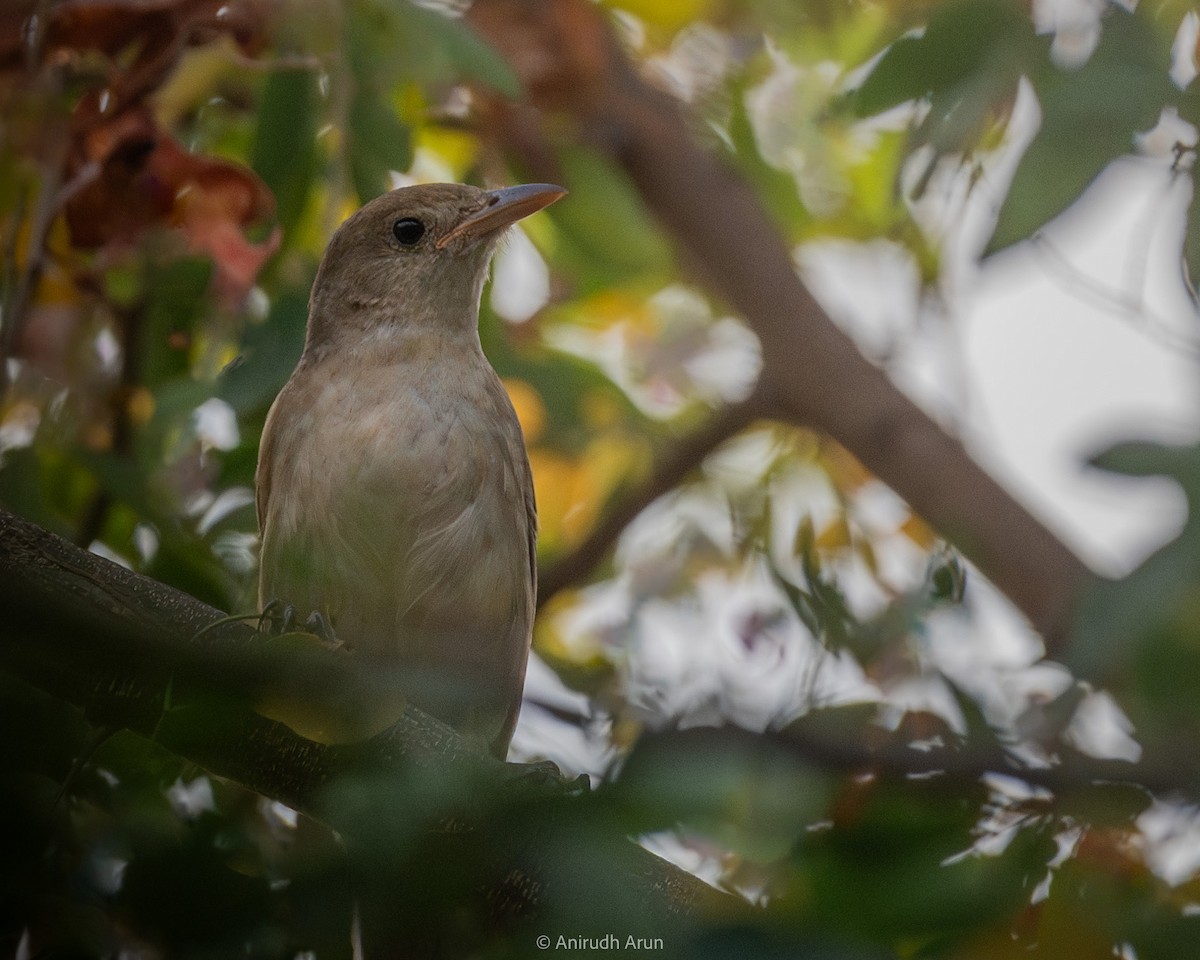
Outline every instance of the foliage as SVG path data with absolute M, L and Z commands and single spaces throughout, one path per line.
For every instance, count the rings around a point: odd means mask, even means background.
M 1195 604 L 1197 520 L 1124 583 L 1095 587 L 1074 629 L 1066 670 L 989 660 L 971 599 L 984 590 L 926 527 L 835 444 L 789 427 L 754 426 L 632 524 L 602 577 L 551 597 L 537 624 L 536 649 L 566 685 L 587 695 L 595 790 L 548 812 L 538 795 L 470 783 L 366 774 L 331 785 L 328 802 L 360 813 L 361 832 L 343 837 L 127 731 L 97 737 L 115 718 L 82 713 L 2 672 L 0 942 L 27 955 L 345 957 L 353 902 L 377 937 L 402 937 L 449 956 L 532 955 L 535 935 L 661 937 L 672 956 L 1179 958 L 1195 949 L 1197 870 L 1164 870 L 1160 837 L 1195 832 L 1199 770 L 1180 742 L 1200 731 Z M 515 182 L 522 172 L 485 105 L 523 97 L 515 72 L 463 20 L 402 0 L 13 1 L 0 11 L 0 506 L 229 612 L 254 609 L 253 470 L 263 417 L 302 349 L 308 289 L 329 231 L 354 207 L 402 178 Z M 1189 11 L 1168 2 L 1104 6 L 1080 55 L 1066 26 L 1051 34 L 1012 0 L 797 4 L 766 0 L 609 1 L 633 57 L 689 102 L 701 137 L 753 186 L 788 241 L 887 243 L 936 298 L 946 247 L 926 216 L 933 193 L 950 209 L 998 177 L 1035 100 L 1041 117 L 1002 196 L 987 254 L 1024 242 L 1080 198 L 1112 160 L 1135 151 L 1164 114 L 1200 124 Z M 537 218 L 497 265 L 549 266 L 548 290 L 523 314 L 486 295 L 480 335 L 522 418 L 538 488 L 543 568 L 571 554 L 621 493 L 647 481 L 661 449 L 746 393 L 758 367 L 754 338 L 700 290 L 612 158 L 564 137 L 554 156 L 572 196 Z M 761 910 L 665 921 L 634 900 L 614 839 L 629 836 L 676 856 Z M 498 922 L 479 890 L 503 890 L 508 866 L 552 814 L 542 913 Z M 1193 502 L 1200 472 L 1196 452 L 1128 444 L 1097 459 L 1103 469 L 1176 478 Z M 1138 760 L 1107 779 L 1088 775 L 1088 717 L 1107 710 L 1134 722 Z M 1165 177 L 1196 177 L 1194 130 L 1160 162 Z M 1179 255 L 1194 283 L 1200 263 L 1195 204 Z M 458 815 L 474 824 L 469 841 L 446 827 Z

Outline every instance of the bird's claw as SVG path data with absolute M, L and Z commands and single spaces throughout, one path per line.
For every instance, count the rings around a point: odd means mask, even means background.
M 272 599 L 265 604 L 259 616 L 258 627 L 259 631 L 270 636 L 278 636 L 295 631 L 298 615 L 295 607 L 278 599 Z
M 304 631 L 318 637 L 331 649 L 339 649 L 342 645 L 335 635 L 332 627 L 323 615 L 314 610 L 305 620 L 303 626 Z
M 336 649 L 341 646 L 326 618 L 319 611 L 312 611 L 301 624 L 297 608 L 278 599 L 271 599 L 264 607 L 259 616 L 259 630 L 271 636 L 278 636 L 290 633 L 301 632 L 315 636 L 332 649 Z

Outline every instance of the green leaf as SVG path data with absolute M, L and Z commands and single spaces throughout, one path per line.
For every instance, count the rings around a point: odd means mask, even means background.
M 821 568 L 819 558 L 812 541 L 813 532 L 810 526 L 804 525 L 799 535 L 797 545 L 803 579 L 803 585 L 794 584 L 789 575 L 772 566 L 775 581 L 784 591 L 804 625 L 830 650 L 838 651 L 848 649 L 860 658 L 866 658 L 877 652 L 875 640 L 852 613 L 848 600 L 834 577 Z
M 391 0 L 404 8 L 403 16 L 413 38 L 410 51 L 414 56 L 414 64 L 422 64 L 422 79 L 433 82 L 464 78 L 478 82 L 511 99 L 523 97 L 523 91 L 517 76 L 501 55 L 461 19 L 448 17 L 400 0 Z
M 1089 184 L 1113 160 L 1132 151 L 1134 134 L 1154 126 L 1163 108 L 1179 96 L 1166 71 L 1170 62 L 1169 44 L 1145 18 L 1112 5 L 1098 47 L 1082 68 L 1063 70 L 1049 62 L 1030 77 L 1042 108 L 1042 124 L 1022 159 L 999 216 L 987 253 L 992 254 L 1032 235 L 1077 200 Z
M 307 295 L 300 289 L 288 288 L 272 304 L 265 322 L 248 324 L 242 345 L 241 355 L 218 376 L 215 392 L 241 414 L 264 408 L 270 403 L 289 377 L 301 354 L 304 341 L 308 307 Z
M 266 913 L 272 896 L 266 876 L 247 876 L 226 862 L 234 858 L 222 847 L 229 841 L 227 832 L 216 842 L 194 825 L 179 838 L 141 837 L 125 871 L 115 904 L 144 930 L 150 931 L 176 956 L 186 951 L 196 956 L 198 946 L 210 947 L 214 956 L 221 947 L 232 952 L 249 951 L 246 942 Z
M 63 703 L 6 673 L 0 673 L 0 720 L 7 735 L 0 739 L 0 763 L 6 771 L 34 772 L 58 780 L 70 770 L 73 761 L 86 744 L 88 727 L 79 711 L 64 707 Z
M 357 0 L 348 9 L 347 36 L 350 52 L 369 55 L 370 59 L 348 59 L 355 72 L 372 71 L 385 88 L 402 81 L 415 81 L 427 86 L 446 85 L 471 80 L 492 88 L 510 98 L 519 98 L 522 92 L 519 82 L 505 60 L 461 19 L 420 7 L 406 0 Z
M 963 600 L 966 591 L 968 579 L 968 569 L 958 553 L 949 548 L 931 555 L 926 575 L 929 585 L 932 599 L 937 602 L 960 604 Z
M 201 317 L 211 304 L 208 294 L 213 267 L 212 261 L 206 258 L 188 257 L 148 264 L 144 284 L 145 309 L 141 321 L 141 347 L 143 359 L 139 375 L 142 383 L 152 389 L 169 379 L 188 375 L 190 367 L 190 343 Z
M 773 221 L 785 236 L 795 238 L 811 219 L 801 200 L 794 176 L 767 163 L 762 157 L 746 105 L 746 96 L 749 84 L 743 79 L 732 91 L 728 132 L 733 148 L 730 160 L 736 164 L 739 172 L 751 183 Z
M 222 610 L 230 609 L 232 600 L 240 594 L 240 584 L 235 582 L 220 560 L 197 538 L 184 531 L 159 525 L 160 541 L 157 552 L 142 572 L 155 579 L 176 587 Z
M 1049 900 L 1042 909 L 1064 912 L 1066 924 L 1074 923 L 1113 943 L 1129 943 L 1134 955 L 1145 960 L 1173 960 L 1193 955 L 1200 933 L 1200 916 L 1189 915 L 1177 907 L 1179 894 L 1190 888 L 1187 884 L 1173 891 L 1152 879 L 1147 868 L 1109 866 L 1082 858 L 1070 858 L 1055 870 Z M 1103 954 L 1090 952 L 1073 954 L 1079 956 L 1099 956 Z
M 53 474 L 67 472 L 80 473 L 78 466 L 73 461 L 50 455 L 45 441 L 36 441 L 33 445 L 5 451 L 0 476 L 0 503 L 5 509 L 31 520 L 64 537 L 72 537 L 80 506 L 75 496 L 64 504 L 55 495 L 64 487 Z M 75 488 L 79 484 L 67 483 L 67 488 Z
M 993 72 L 1014 80 L 1034 37 L 1031 21 L 1021 7 L 1006 0 L 957 0 L 937 7 L 923 35 L 903 37 L 893 44 L 879 61 L 856 93 L 855 109 L 859 116 L 872 116 L 904 103 L 931 95 L 950 92 L 952 103 L 962 99 L 963 92 L 985 80 L 991 81 Z
M 988 721 L 979 702 L 958 685 L 953 679 L 944 673 L 940 673 L 941 681 L 954 698 L 963 719 L 965 730 L 964 740 L 980 752 L 999 753 L 1001 746 L 995 730 Z
M 700 729 L 642 736 L 609 795 L 625 812 L 631 831 L 644 833 L 684 825 L 760 862 L 774 861 L 785 854 L 810 824 L 826 815 L 834 789 L 829 777 L 803 763 L 779 744 L 733 729 Z
M 1071 817 L 1083 823 L 1096 826 L 1125 826 L 1131 824 L 1152 805 L 1154 797 L 1144 788 L 1130 783 L 1105 783 L 1081 784 L 1081 786 L 1060 791 L 1057 797 L 1056 808 L 1060 814 Z
M 841 804 L 846 812 L 828 829 L 807 833 L 796 851 L 797 885 L 806 891 L 811 918 L 841 929 L 887 938 L 941 935 L 1004 917 L 1022 904 L 1057 850 L 1051 831 L 1039 822 L 1019 831 L 1003 851 L 993 856 L 972 851 L 977 823 L 985 816 L 987 792 L 981 785 L 933 779 L 860 784 Z
M 309 71 L 276 70 L 268 76 L 261 96 L 254 141 L 250 153 L 250 164 L 276 196 L 278 217 L 286 244 L 292 234 L 292 229 L 304 213 L 316 167 L 316 137 L 321 103 L 317 76 Z
M 1190 599 L 1200 591 L 1200 447 L 1171 447 L 1150 443 L 1122 443 L 1091 459 L 1092 466 L 1128 476 L 1167 476 L 1179 482 L 1189 502 L 1189 520 L 1179 537 L 1146 560 L 1139 568 L 1119 582 L 1096 581 L 1082 599 L 1072 630 L 1064 664 L 1083 678 L 1099 679 L 1119 673 L 1148 645 L 1165 630 L 1171 630 L 1180 609 L 1191 607 Z
M 352 72 L 353 91 L 346 120 L 346 153 L 354 186 L 360 201 L 365 202 L 387 190 L 389 171 L 407 169 L 412 160 L 412 137 L 408 126 L 400 121 L 390 101 L 390 88 L 395 82 L 392 56 L 387 49 L 387 39 L 399 29 L 387 10 L 380 7 L 357 4 L 349 9 L 346 31 L 346 58 Z
M 560 154 L 565 182 L 571 184 L 571 202 L 555 205 L 548 212 L 560 232 L 558 256 L 578 277 L 582 295 L 607 289 L 638 279 L 660 281 L 669 275 L 673 261 L 670 247 L 626 176 L 608 160 L 595 151 L 580 149 L 567 149 Z
M 361 90 L 353 97 L 348 118 L 348 153 L 352 178 L 358 198 L 364 203 L 386 191 L 389 171 L 405 169 L 411 165 L 412 155 L 411 131 L 398 118 L 389 104 L 380 99 L 375 91 Z
M 580 452 L 594 436 L 586 425 L 586 408 L 601 393 L 633 431 L 650 433 L 653 428 L 626 395 L 593 362 L 562 352 L 553 352 L 540 345 L 532 347 L 512 337 L 507 324 L 492 313 L 485 302 L 482 310 L 479 330 L 481 342 L 489 361 L 501 376 L 518 378 L 530 384 L 541 398 L 545 406 L 547 421 L 539 444 L 565 451 Z
M 514 99 L 522 94 L 518 80 L 504 60 L 461 19 L 449 17 L 402 0 L 360 0 L 347 8 L 344 57 L 352 72 L 353 89 L 346 121 L 346 148 L 353 183 L 360 200 L 365 202 L 386 190 L 389 170 L 405 170 L 412 164 L 412 131 L 397 113 L 395 96 L 403 84 L 415 82 L 425 87 L 443 86 L 468 80 L 488 86 Z

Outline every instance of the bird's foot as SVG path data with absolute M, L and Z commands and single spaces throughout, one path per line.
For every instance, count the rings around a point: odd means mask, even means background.
M 295 607 L 277 599 L 271 599 L 263 608 L 258 618 L 260 632 L 273 636 L 301 632 L 316 636 L 332 649 L 338 649 L 341 645 L 327 619 L 318 611 L 312 611 L 302 623 L 299 619 L 299 613 Z

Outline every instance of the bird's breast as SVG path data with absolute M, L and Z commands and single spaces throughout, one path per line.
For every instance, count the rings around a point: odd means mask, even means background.
M 520 430 L 506 396 L 490 367 L 464 367 L 433 377 L 427 371 L 387 367 L 355 371 L 353 376 L 316 376 L 299 394 L 308 398 L 307 404 L 281 394 L 289 413 L 276 425 L 270 496 L 264 532 L 263 595 L 326 612 L 343 642 L 380 649 L 401 626 L 467 630 L 484 638 L 494 625 L 509 623 L 531 602 L 531 516 L 524 503 L 527 471 Z

